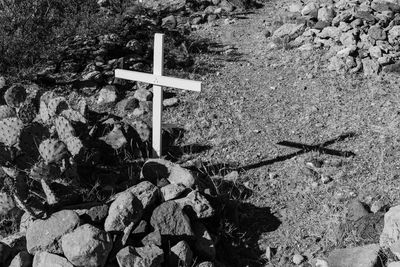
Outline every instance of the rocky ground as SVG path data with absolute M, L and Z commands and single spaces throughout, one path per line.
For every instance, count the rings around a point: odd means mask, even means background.
M 0 80 L 4 101 L 0 107 L 1 159 L 4 180 L 1 263 L 6 266 L 46 266 L 203 266 L 399 266 L 399 250 L 398 135 L 398 22 L 399 2 L 386 0 L 360 1 L 263 1 L 260 5 L 245 1 L 208 1 L 146 1 L 147 7 L 158 12 L 140 20 L 152 32 L 162 31 L 167 34 L 167 75 L 201 80 L 204 86 L 201 94 L 166 89 L 164 123 L 165 155 L 163 160 L 148 160 L 150 130 L 151 89 L 142 84 L 132 84 L 113 79 L 113 70 L 118 67 L 146 71 L 151 69 L 151 37 L 144 32 L 131 33 L 137 26 L 120 35 L 106 34 L 91 38 L 77 36 L 63 50 L 62 61 L 50 62 L 40 70 L 32 81 L 17 83 L 9 76 Z M 113 12 L 109 1 L 98 1 L 105 12 Z M 24 211 L 22 218 L 15 206 Z

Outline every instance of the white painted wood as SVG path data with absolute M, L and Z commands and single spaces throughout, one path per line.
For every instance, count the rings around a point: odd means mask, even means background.
M 124 70 L 120 69 L 115 69 L 115 77 L 124 79 L 137 81 L 151 84 L 161 86 L 193 91 L 200 92 L 201 90 L 201 82 L 177 78 L 163 76 L 133 71 Z
M 152 146 L 153 151 L 152 154 L 153 158 L 161 157 L 162 153 L 162 110 L 163 96 L 162 87 L 168 87 L 199 92 L 201 91 L 201 82 L 163 76 L 164 54 L 163 44 L 164 42 L 164 34 L 155 34 L 154 47 L 153 74 L 131 71 L 120 69 L 115 69 L 115 77 L 118 78 L 153 84 L 153 101 Z
M 161 157 L 162 153 L 162 113 L 163 91 L 161 85 L 153 85 L 153 100 L 152 137 L 152 142 L 153 152 L 152 154 L 153 158 Z M 153 67 L 153 75 L 163 76 L 163 65 L 164 51 L 163 47 L 164 39 L 164 34 L 155 34 L 154 44 Z

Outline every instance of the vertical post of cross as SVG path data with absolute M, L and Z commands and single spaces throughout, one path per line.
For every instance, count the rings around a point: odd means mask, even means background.
M 152 157 L 154 158 L 161 157 L 162 153 L 162 119 L 163 97 L 163 92 L 162 87 L 157 85 L 153 85 L 153 99 L 152 138 Z M 163 76 L 164 54 L 164 34 L 155 34 L 154 42 L 153 69 L 153 75 Z

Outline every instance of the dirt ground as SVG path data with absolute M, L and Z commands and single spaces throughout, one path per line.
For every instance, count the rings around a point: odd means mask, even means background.
M 349 245 L 338 241 L 338 226 L 345 216 L 348 203 L 352 200 L 357 199 L 369 205 L 380 199 L 386 206 L 398 205 L 400 200 L 399 181 L 400 175 L 399 148 L 399 76 L 383 74 L 379 77 L 365 77 L 361 74 L 337 74 L 326 69 L 327 59 L 324 49 L 303 52 L 296 49 L 269 49 L 266 31 L 273 31 L 284 18 L 282 7 L 286 3 L 279 1 L 270 1 L 253 13 L 236 16 L 232 25 L 223 19 L 211 24 L 207 24 L 192 33 L 193 43 L 192 51 L 197 51 L 196 67 L 188 73 L 180 74 L 203 82 L 203 91 L 199 94 L 191 92 L 177 92 L 181 102 L 180 106 L 167 110 L 165 121 L 182 127 L 186 130 L 183 145 L 194 144 L 211 147 L 202 152 L 184 155 L 183 161 L 202 161 L 214 166 L 225 166 L 225 169 L 213 169 L 211 175 L 225 175 L 222 171 L 234 166 L 240 175 L 236 181 L 252 191 L 252 195 L 242 200 L 245 208 L 241 211 L 246 225 L 240 227 L 249 249 L 256 251 L 261 260 L 251 259 L 244 266 L 292 266 L 291 259 L 296 252 L 304 255 L 310 263 L 313 258 L 323 258 L 334 248 Z M 277 144 L 284 141 L 313 146 L 302 149 Z M 181 75 L 170 70 L 169 74 Z M 266 252 L 271 250 L 271 258 Z M 219 49 L 226 52 L 214 52 Z

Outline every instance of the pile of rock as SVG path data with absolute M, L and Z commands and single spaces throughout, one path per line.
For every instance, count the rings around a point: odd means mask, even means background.
M 199 192 L 196 177 L 188 170 L 165 160 L 153 159 L 146 162 L 142 169 L 142 178 L 141 182 L 113 196 L 107 203 L 85 204 L 66 208 L 50 215 L 46 218 L 34 220 L 25 213 L 21 220 L 19 232 L 2 240 L 0 244 L 0 266 L 32 266 L 36 267 L 55 266 L 125 266 L 214 266 L 216 255 L 215 238 L 207 227 L 207 219 L 213 217 L 216 212 L 207 199 L 207 194 Z
M 396 206 L 391 208 L 385 213 L 379 210 L 374 210 L 375 214 L 370 212 L 364 207 L 364 204 L 356 200 L 351 202 L 348 208 L 346 232 L 347 230 L 351 236 L 352 241 L 363 245 L 359 246 L 336 249 L 330 252 L 326 260 L 319 259 L 314 261 L 316 266 L 323 267 L 359 266 L 365 267 L 384 266 L 393 267 L 400 266 L 400 261 L 395 261 L 400 259 L 400 206 Z M 340 245 L 347 236 L 339 233 L 338 242 Z
M 299 2 L 288 6 L 289 18 L 294 21 L 282 25 L 273 33 L 272 37 L 275 43 L 284 43 L 302 50 L 311 50 L 315 48 L 322 47 L 329 49 L 328 55 L 329 61 L 327 68 L 342 73 L 363 71 L 365 75 L 377 75 L 381 70 L 388 71 L 396 71 L 398 68 L 396 63 L 400 56 L 400 2 L 396 0 L 357 0 L 347 1 L 343 0 L 327 1 L 310 0 L 305 4 Z

